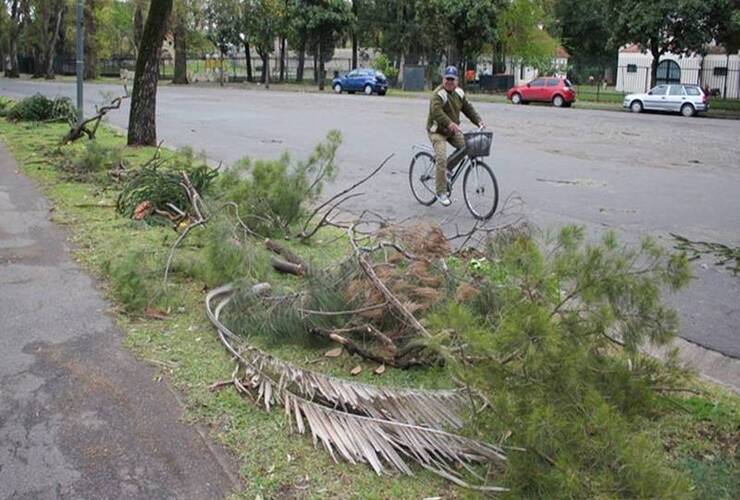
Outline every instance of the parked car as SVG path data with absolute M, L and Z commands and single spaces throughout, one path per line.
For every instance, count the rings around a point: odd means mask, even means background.
M 570 107 L 576 99 L 576 94 L 569 80 L 559 77 L 539 77 L 534 80 L 524 85 L 513 86 L 507 93 L 507 97 L 514 104 L 526 104 L 530 102 L 550 102 L 557 107 Z
M 624 97 L 623 106 L 638 114 L 644 110 L 658 111 L 677 112 L 689 118 L 699 112 L 709 111 L 709 97 L 699 85 L 685 84 L 661 84 L 643 94 L 630 94 Z
M 336 78 L 331 82 L 335 93 L 339 94 L 345 91 L 349 93 L 363 92 L 367 95 L 371 95 L 372 93 L 376 93 L 381 96 L 386 94 L 388 87 L 388 82 L 386 77 L 382 72 L 371 69 L 356 69 L 341 77 Z

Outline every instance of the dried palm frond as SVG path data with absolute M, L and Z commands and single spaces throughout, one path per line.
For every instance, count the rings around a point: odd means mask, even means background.
M 230 296 L 234 289 L 230 284 L 211 291 L 206 298 L 207 312 L 209 317 L 218 330 L 227 348 L 244 363 L 255 368 L 261 373 L 281 381 L 282 385 L 292 392 L 312 401 L 355 413 L 377 418 L 390 419 L 410 424 L 440 427 L 460 428 L 463 423 L 462 415 L 469 400 L 459 390 L 438 390 L 390 389 L 379 386 L 359 383 L 296 367 L 254 347 L 243 344 L 242 340 L 221 323 L 218 317 L 221 311 L 228 303 Z M 214 310 L 210 306 L 216 298 L 225 296 Z M 241 349 L 237 351 L 232 344 L 240 345 Z
M 316 445 L 319 440 L 336 461 L 335 452 L 351 463 L 368 463 L 379 475 L 385 471 L 384 463 L 401 473 L 414 475 L 404 458 L 416 461 L 423 467 L 462 486 L 491 491 L 505 491 L 505 488 L 490 486 L 472 486 L 465 482 L 459 471 L 460 467 L 482 480 L 470 466 L 475 463 L 492 462 L 501 464 L 507 459 L 502 449 L 441 430 L 446 425 L 457 427 L 463 424 L 458 412 L 465 402 L 460 391 L 443 391 L 397 390 L 356 383 L 297 368 L 244 343 L 219 321 L 220 313 L 229 302 L 233 287 L 227 284 L 211 291 L 206 298 L 206 310 L 223 343 L 238 359 L 243 369 L 243 377 L 234 376 L 234 383 L 239 390 L 253 396 L 268 409 L 281 404 L 300 433 L 306 433 L 306 423 Z

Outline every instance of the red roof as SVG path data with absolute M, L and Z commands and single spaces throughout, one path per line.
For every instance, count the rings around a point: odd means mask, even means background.
M 567 50 L 561 46 L 558 46 L 556 50 L 556 57 L 559 58 L 563 58 L 568 59 L 571 57 Z

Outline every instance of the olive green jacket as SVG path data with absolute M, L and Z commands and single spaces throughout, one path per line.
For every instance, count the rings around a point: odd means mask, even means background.
M 461 112 L 471 120 L 476 126 L 482 122 L 481 118 L 466 97 L 464 90 L 458 87 L 453 92 L 449 92 L 441 85 L 433 91 L 430 101 L 430 108 L 427 123 L 427 131 L 433 133 L 439 133 L 445 135 L 451 135 L 447 127 L 453 122 L 459 125 Z

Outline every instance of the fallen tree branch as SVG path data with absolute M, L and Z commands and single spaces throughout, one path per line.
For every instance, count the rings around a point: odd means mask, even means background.
M 366 259 L 353 234 L 354 224 L 348 230 L 349 238 L 360 266 L 376 288 L 385 298 L 388 302 L 405 320 L 414 329 L 425 338 L 431 338 L 432 336 L 413 314 L 407 310 L 399 300 L 378 277 L 373 267 Z
M 82 121 L 75 126 L 72 126 L 70 130 L 63 139 L 63 144 L 68 144 L 77 140 L 86 134 L 90 140 L 94 139 L 101 120 L 105 117 L 108 112 L 119 109 L 124 99 L 129 98 L 128 89 L 124 84 L 125 94 L 112 100 L 110 104 L 100 107 L 94 116 Z M 87 128 L 90 123 L 94 123 L 93 129 Z
M 264 243 L 267 248 L 272 252 L 284 258 L 287 262 L 301 266 L 305 269 L 307 269 L 307 265 L 303 259 L 286 247 L 271 239 L 266 239 Z
M 322 211 L 326 207 L 336 202 L 336 200 L 341 198 L 369 180 L 377 174 L 395 154 L 391 154 L 377 167 L 369 174 L 348 188 L 334 195 L 314 209 L 314 210 L 307 218 L 299 236 L 302 241 L 306 240 L 317 231 L 312 231 L 310 236 L 306 232 L 310 223 L 316 215 Z

